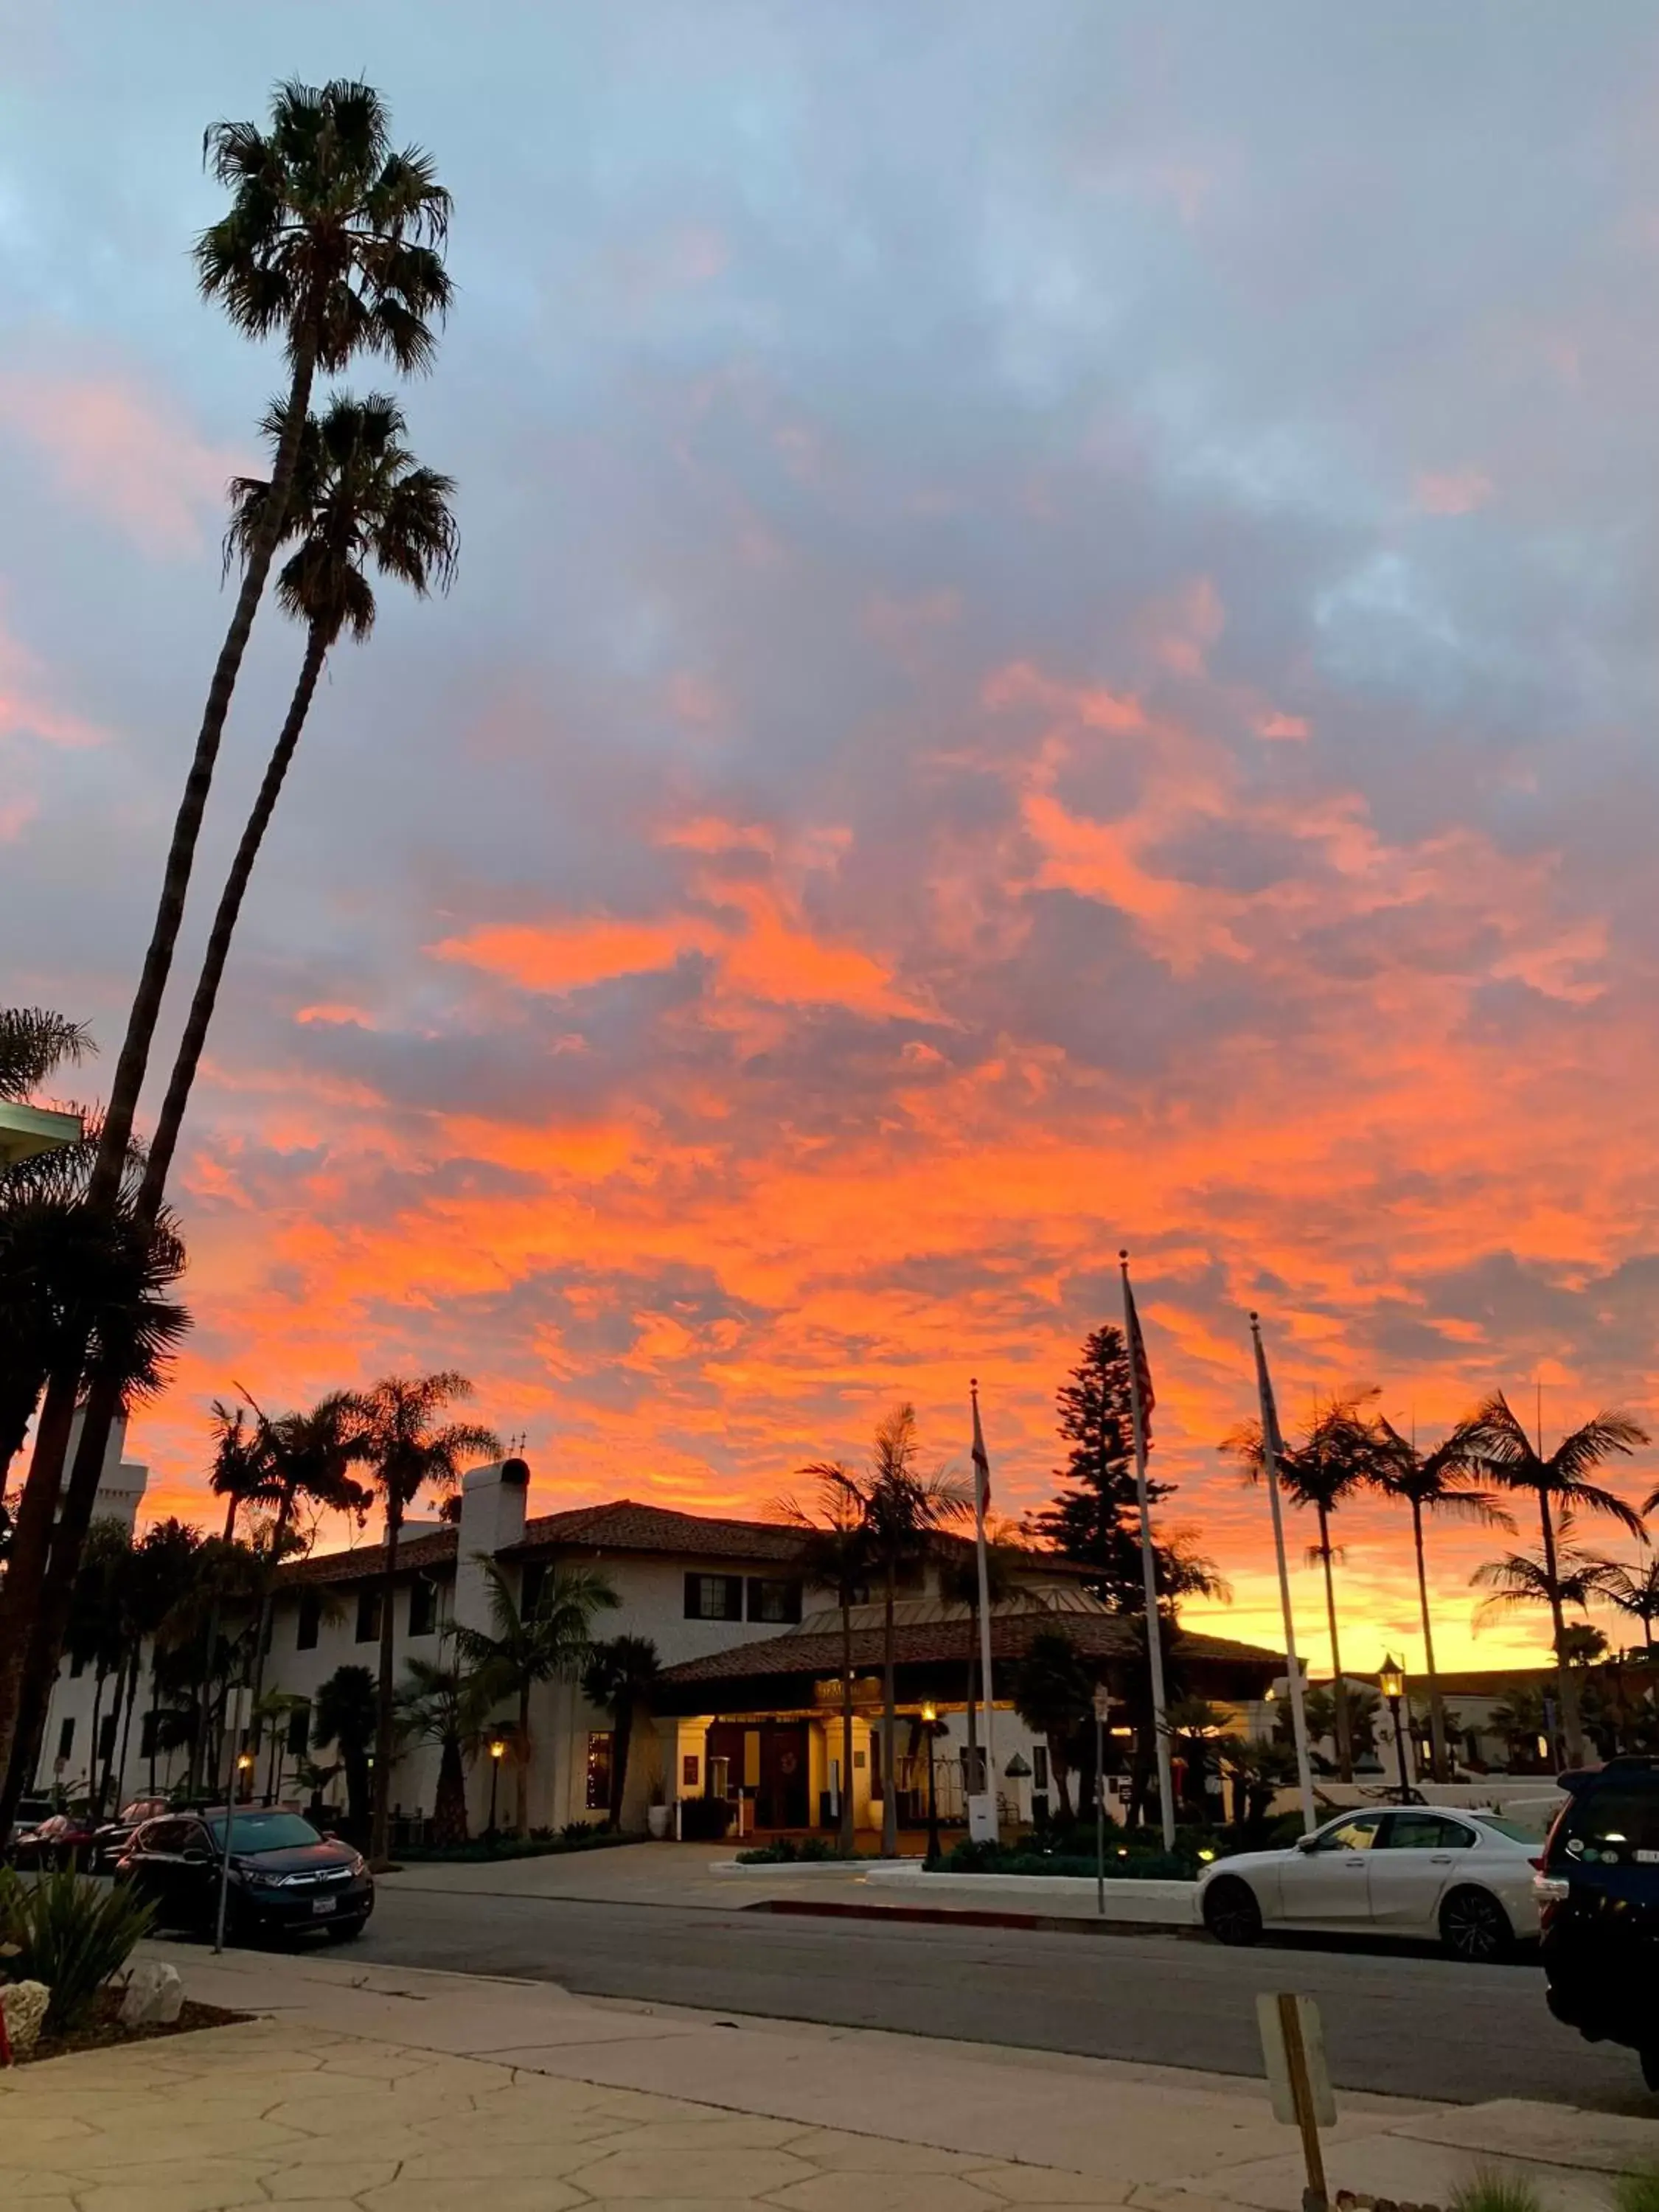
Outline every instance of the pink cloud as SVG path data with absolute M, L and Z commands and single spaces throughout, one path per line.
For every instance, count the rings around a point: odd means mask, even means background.
M 170 404 L 156 401 L 113 376 L 65 379 L 21 372 L 0 376 L 0 428 L 35 447 L 63 492 L 123 527 L 148 552 L 167 556 L 187 556 L 199 550 L 222 509 L 226 480 L 249 465 L 246 456 L 205 444 Z
M 1252 726 L 1257 737 L 1269 740 L 1304 740 L 1310 735 L 1310 726 L 1305 719 L 1276 711 L 1268 711 L 1258 715 Z
M 1444 516 L 1457 516 L 1472 513 L 1486 503 L 1494 494 L 1492 481 L 1477 468 L 1467 465 L 1448 472 L 1419 471 L 1413 482 L 1413 505 L 1420 513 Z

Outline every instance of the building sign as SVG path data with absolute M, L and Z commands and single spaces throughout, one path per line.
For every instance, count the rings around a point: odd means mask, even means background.
M 852 1683 L 852 1697 L 854 1705 L 879 1705 L 882 1701 L 882 1684 L 879 1676 L 854 1677 Z M 843 1700 L 843 1686 L 839 1677 L 814 1682 L 813 1702 L 816 1706 L 840 1709 Z

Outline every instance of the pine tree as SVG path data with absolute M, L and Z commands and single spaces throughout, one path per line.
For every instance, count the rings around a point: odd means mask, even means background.
M 1133 1462 L 1129 1363 L 1122 1332 L 1109 1323 L 1091 1332 L 1083 1346 L 1083 1356 L 1057 1394 L 1059 1433 L 1070 1447 L 1065 1468 L 1054 1471 L 1064 1488 L 1049 1507 L 1032 1518 L 1032 1531 L 1064 1556 L 1092 1570 L 1088 1588 L 1104 1602 L 1125 1613 L 1145 1610 L 1136 1482 Z M 1170 1494 L 1173 1486 L 1148 1480 L 1149 1496 L 1154 1504 Z

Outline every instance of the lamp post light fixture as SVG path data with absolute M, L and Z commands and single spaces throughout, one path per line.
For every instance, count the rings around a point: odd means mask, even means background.
M 505 1740 L 497 1735 L 489 1740 L 488 1747 L 490 1762 L 491 1786 L 488 1834 L 493 1839 L 496 1833 L 497 1797 L 501 1765 L 506 1748 Z
M 236 1795 L 240 1802 L 248 1802 L 251 1798 L 251 1778 L 254 1764 L 253 1754 L 249 1751 L 245 1749 L 238 1753 L 235 1762 L 237 1780 Z
M 1413 1793 L 1407 1769 L 1406 1746 L 1401 1714 L 1406 1686 L 1405 1672 L 1401 1663 L 1389 1654 L 1379 1670 L 1379 1689 L 1389 1706 L 1394 1729 L 1401 1802 L 1410 1802 Z
M 925 1864 L 928 1867 L 937 1866 L 940 1855 L 936 1789 L 934 1747 L 936 1735 L 940 1728 L 935 1704 L 929 1699 L 922 1704 L 921 1717 L 927 1741 L 928 1844 Z

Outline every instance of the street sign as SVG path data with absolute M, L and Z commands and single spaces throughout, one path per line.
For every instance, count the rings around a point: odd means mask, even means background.
M 1304 2203 L 1307 2212 L 1322 2212 L 1328 2203 L 1318 2129 L 1335 2125 L 1336 2112 L 1326 2063 L 1319 2009 L 1313 1998 L 1285 1992 L 1261 1993 L 1256 2001 L 1258 2021 L 1274 2118 L 1299 2129 L 1308 2181 Z

